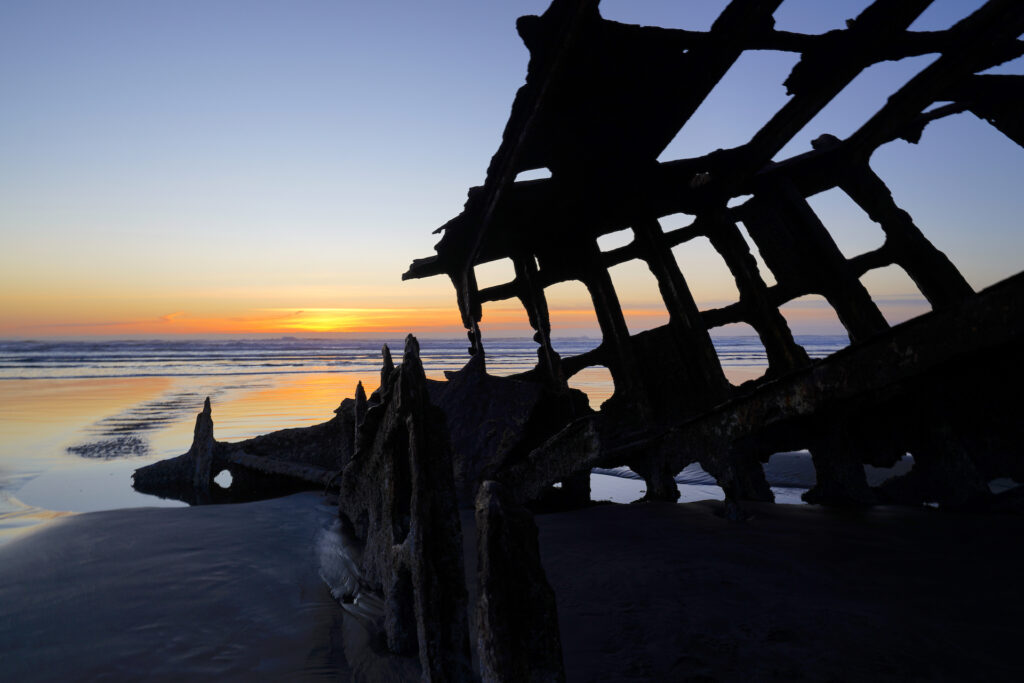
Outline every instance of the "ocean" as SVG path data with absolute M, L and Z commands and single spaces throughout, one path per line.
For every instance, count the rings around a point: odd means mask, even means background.
M 216 439 L 233 442 L 279 429 L 312 425 L 330 419 L 342 399 L 352 397 L 360 380 L 369 393 L 378 385 L 382 345 L 389 344 L 398 362 L 404 345 L 402 338 L 363 340 L 284 338 L 268 339 L 77 341 L 0 341 L 0 543 L 61 514 L 144 506 L 175 506 L 183 504 L 138 493 L 131 488 L 131 474 L 137 467 L 185 452 L 190 445 L 195 416 L 207 395 L 211 398 Z M 714 343 L 728 378 L 736 384 L 761 375 L 768 365 L 757 337 L 717 337 Z M 536 344 L 530 339 L 487 339 L 485 345 L 489 373 L 508 376 L 531 368 L 536 360 Z M 437 379 L 463 366 L 468 356 L 465 340 L 420 339 L 421 355 L 428 376 Z M 642 495 L 643 485 L 627 469 L 595 474 L 595 496 L 625 503 Z M 690 466 L 677 477 L 683 501 L 721 497 L 720 488 L 697 466 Z M 590 368 L 576 375 L 570 384 L 586 393 L 595 408 L 612 394 L 611 376 L 605 368 Z M 845 335 L 797 337 L 813 357 L 823 357 L 849 344 Z M 813 483 L 796 474 L 772 483 L 780 502 L 799 502 L 799 494 Z M 555 339 L 556 349 L 565 357 L 593 349 L 600 341 L 592 338 Z

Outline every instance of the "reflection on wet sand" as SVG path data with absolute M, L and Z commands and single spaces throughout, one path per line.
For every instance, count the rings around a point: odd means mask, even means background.
M 15 376 L 36 373 L 40 379 L 0 379 L 0 528 L 40 524 L 51 510 L 82 511 L 171 504 L 131 489 L 130 472 L 149 463 L 186 452 L 191 442 L 196 415 L 209 395 L 214 408 L 217 439 L 234 442 L 281 429 L 307 426 L 328 421 L 342 400 L 353 396 L 360 380 L 369 394 L 379 385 L 380 341 L 334 343 L 312 340 L 280 340 L 268 342 L 240 342 L 231 344 L 150 342 L 141 345 L 124 342 L 84 347 L 64 343 L 41 367 L 17 367 L 13 355 L 7 371 Z M 763 374 L 765 364 L 762 348 L 745 338 L 716 341 L 728 377 L 735 385 Z M 535 350 L 529 341 L 499 340 L 490 345 L 489 365 L 497 374 L 513 374 L 529 369 L 535 361 Z M 425 345 L 425 369 L 430 379 L 444 379 L 444 371 L 460 368 L 465 358 L 464 341 L 433 340 Z M 614 390 L 607 368 L 589 367 L 575 375 L 569 384 L 585 392 L 596 410 Z M 818 339 L 802 340 L 814 356 L 824 355 L 845 340 Z M 567 356 L 592 348 L 594 340 L 560 340 L 560 352 Z M 118 375 L 106 377 L 68 377 L 60 373 Z M 123 376 L 145 369 L 146 376 Z
M 122 378 L 86 379 L 9 380 L 0 381 L 0 457 L 22 447 L 22 442 L 35 443 L 44 432 L 52 434 L 56 430 L 64 432 L 80 429 L 104 417 L 119 413 L 127 406 L 154 399 L 166 392 L 174 381 L 169 377 L 126 377 Z
M 0 493 L 0 546 L 18 537 L 43 523 L 73 514 L 65 511 L 54 511 L 26 505 L 14 497 Z
M 211 396 L 216 409 L 218 437 L 232 442 L 282 428 L 307 426 L 328 420 L 343 398 L 352 396 L 359 381 L 372 390 L 379 381 L 379 373 L 332 373 L 285 375 L 178 377 L 142 377 L 91 379 L 0 380 L 0 544 L 61 514 L 126 507 L 177 504 L 135 492 L 130 485 L 130 473 L 142 465 L 187 451 L 196 417 L 206 396 Z

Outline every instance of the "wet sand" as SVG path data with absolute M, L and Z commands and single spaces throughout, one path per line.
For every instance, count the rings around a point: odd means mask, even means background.
M 320 529 L 333 520 L 331 511 L 316 493 L 248 504 L 167 509 L 145 508 L 89 513 L 63 518 L 0 548 L 0 681 L 129 680 L 345 680 L 347 671 L 343 657 L 330 645 L 340 623 L 339 611 L 319 575 L 313 547 Z
M 723 520 L 719 501 L 680 504 L 599 505 L 583 510 L 536 517 L 546 570 L 556 594 L 569 681 L 675 680 L 772 681 L 1023 680 L 1024 666 L 1019 650 L 1024 602 L 1022 538 L 1024 517 L 949 514 L 930 509 L 835 512 L 814 506 L 748 505 L 754 517 L 740 524 Z M 63 519 L 0 548 L 0 680 L 350 680 L 353 670 L 389 671 L 345 664 L 342 613 L 317 575 L 315 537 L 332 522 L 333 512 L 315 493 L 256 503 L 179 509 L 135 509 L 83 514 Z M 466 529 L 467 566 L 475 568 L 472 530 Z
M 930 509 L 914 510 L 885 508 L 853 512 L 831 511 L 815 506 L 751 504 L 752 520 L 733 524 L 721 518 L 721 502 L 700 503 L 605 506 L 537 518 L 544 565 L 557 597 L 567 674 L 570 681 L 672 680 L 775 681 L 905 681 L 1024 680 L 1024 659 L 1019 648 L 1024 629 L 1024 549 L 1024 517 L 949 514 Z

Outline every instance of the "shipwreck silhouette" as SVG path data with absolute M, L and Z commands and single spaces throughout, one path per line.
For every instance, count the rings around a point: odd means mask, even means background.
M 337 488 L 342 526 L 359 554 L 360 586 L 378 600 L 379 628 L 390 652 L 418 655 L 426 679 L 472 679 L 459 507 L 475 509 L 478 554 L 476 636 L 480 675 L 489 680 L 560 680 L 563 676 L 554 599 L 541 567 L 530 509 L 587 505 L 592 467 L 628 466 L 645 478 L 648 500 L 677 500 L 676 473 L 697 461 L 725 490 L 727 517 L 742 519 L 744 501 L 772 501 L 762 466 L 775 452 L 808 449 L 818 481 L 805 500 L 826 505 L 933 504 L 952 509 L 1021 509 L 1021 487 L 994 496 L 987 483 L 999 477 L 1024 482 L 1019 355 L 1024 329 L 1024 273 L 976 294 L 951 261 L 928 240 L 869 164 L 874 150 L 897 137 L 916 143 L 931 121 L 968 111 L 1024 146 L 1024 77 L 978 74 L 1024 53 L 1024 2 L 992 0 L 946 31 L 908 31 L 929 0 L 877 0 L 842 29 L 811 36 L 775 30 L 772 14 L 782 0 L 733 0 L 707 33 L 623 24 L 601 18 L 597 0 L 555 0 L 542 16 L 521 17 L 516 27 L 531 53 L 528 72 L 482 186 L 471 189 L 463 212 L 445 224 L 435 255 L 414 261 L 403 279 L 449 276 L 468 335 L 470 363 L 443 383 L 426 380 L 412 336 L 397 367 L 385 348 L 380 389 L 343 402 L 334 421 L 304 430 L 286 430 L 233 445 L 214 441 L 210 406 L 200 416 L 190 453 L 137 471 L 136 488 L 195 502 L 256 497 L 303 487 Z M 658 162 L 658 157 L 740 56 L 751 49 L 796 52 L 801 57 L 784 83 L 791 97 L 746 144 L 697 158 Z M 864 69 L 880 62 L 927 54 L 938 56 L 845 140 L 822 134 L 804 154 L 775 163 L 774 156 Z M 482 304 L 511 299 L 520 300 L 536 333 L 538 361 L 534 371 L 506 379 L 487 375 Z M 553 347 L 545 288 L 572 279 L 588 289 L 602 334 L 601 346 L 580 356 L 561 358 Z M 740 301 L 718 309 L 700 311 L 671 248 L 706 237 L 734 276 Z M 886 234 L 882 247 L 846 259 L 806 198 L 834 187 L 849 196 Z M 796 342 L 779 307 L 808 293 L 824 297 L 850 335 L 850 347 L 816 361 Z M 630 335 L 608 269 L 638 258 L 651 269 L 670 317 L 666 326 Z M 726 380 L 708 330 L 738 321 L 751 325 L 763 343 L 770 366 L 764 377 L 735 387 Z M 891 264 L 907 272 L 933 311 L 891 328 L 859 278 Z M 567 380 L 595 364 L 611 370 L 615 394 L 596 412 Z M 504 258 L 514 264 L 514 280 L 480 289 L 474 268 Z M 914 468 L 876 488 L 868 486 L 863 465 L 890 467 L 910 452 Z M 634 237 L 628 245 L 602 252 L 597 238 L 628 228 Z M 737 223 L 743 223 L 777 284 L 768 286 Z M 693 217 L 689 225 L 665 231 L 657 219 L 680 212 Z M 211 484 L 221 468 L 236 476 L 230 495 Z M 515 182 L 521 171 L 548 168 L 549 179 Z

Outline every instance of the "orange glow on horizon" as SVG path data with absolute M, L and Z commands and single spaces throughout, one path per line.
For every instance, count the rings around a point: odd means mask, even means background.
M 290 309 L 260 309 L 248 311 L 241 315 L 216 316 L 208 314 L 193 315 L 186 311 L 178 311 L 150 318 L 98 323 L 80 322 L 52 324 L 32 324 L 4 329 L 0 333 L 85 336 L 148 335 L 157 336 L 239 334 L 380 334 L 420 330 L 431 331 L 447 327 L 462 329 L 457 311 L 439 308 L 324 308 Z
M 456 306 L 382 307 L 249 308 L 236 314 L 229 309 L 194 312 L 179 310 L 149 316 L 93 322 L 103 314 L 97 311 L 82 311 L 78 316 L 56 323 L 43 320 L 0 321 L 0 337 L 132 337 L 147 336 L 155 338 L 182 336 L 225 335 L 280 335 L 295 336 L 338 335 L 376 337 L 408 334 L 460 337 L 465 332 Z M 596 315 L 588 302 L 549 308 L 552 332 L 556 336 L 600 336 Z M 814 302 L 795 302 L 780 309 L 795 332 L 843 332 L 832 308 Z M 532 336 L 525 310 L 513 302 L 485 305 L 481 325 L 485 335 Z M 669 319 L 663 305 L 627 305 L 622 310 L 632 333 L 664 325 Z M 897 305 L 880 304 L 889 317 L 901 320 L 928 310 L 911 301 Z
M 463 335 L 464 331 L 458 311 L 453 307 L 388 308 L 290 308 L 256 309 L 237 316 L 194 315 L 186 311 L 175 311 L 149 318 L 98 323 L 78 322 L 8 326 L 0 330 L 0 336 L 6 334 L 56 336 L 84 336 L 149 335 L 153 336 L 275 334 L 291 335 L 328 334 L 356 334 L 377 335 L 414 333 Z M 592 308 L 552 308 L 550 312 L 553 328 L 572 334 L 599 334 L 596 317 Z M 486 330 L 532 334 L 524 310 L 516 306 L 487 308 L 481 324 Z M 628 318 L 642 320 L 664 316 L 664 311 L 628 308 L 623 311 Z

